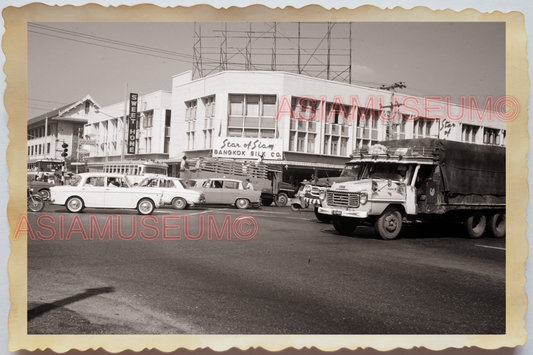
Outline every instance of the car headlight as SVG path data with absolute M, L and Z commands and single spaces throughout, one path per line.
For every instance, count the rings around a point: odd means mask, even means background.
M 311 185 L 306 185 L 304 189 L 304 190 L 306 193 L 310 193 L 311 191 Z
M 363 205 L 367 203 L 368 199 L 368 194 L 366 192 L 362 192 L 360 196 L 360 203 Z
M 323 200 L 321 201 L 325 200 L 326 196 L 326 189 L 321 189 L 319 193 L 319 196 L 320 200 Z

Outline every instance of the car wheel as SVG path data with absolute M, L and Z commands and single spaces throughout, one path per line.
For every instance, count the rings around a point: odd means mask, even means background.
M 72 197 L 67 200 L 66 205 L 67 210 L 72 213 L 77 213 L 82 211 L 84 207 L 84 204 L 82 199 L 78 197 Z
M 485 215 L 481 212 L 472 212 L 463 223 L 463 226 L 466 233 L 470 238 L 475 239 L 481 238 L 485 230 L 486 226 L 486 219 Z
M 400 212 L 394 207 L 390 207 L 383 212 L 381 216 L 377 219 L 374 225 L 375 232 L 384 240 L 391 240 L 396 238 L 399 234 L 402 228 L 402 216 Z
M 506 235 L 506 215 L 503 213 L 498 212 L 496 213 L 490 217 L 487 223 L 487 230 L 493 237 L 500 238 L 504 238 Z
M 44 200 L 49 200 L 51 195 L 50 190 L 46 189 L 43 189 L 39 191 L 39 193 L 43 199 Z
M 155 208 L 154 204 L 151 200 L 147 198 L 144 198 L 140 200 L 137 207 L 138 212 L 143 215 L 147 215 L 151 214 L 154 210 Z
M 275 202 L 278 207 L 282 207 L 286 206 L 288 202 L 288 198 L 287 194 L 283 193 L 279 193 L 276 197 Z
M 172 202 L 173 208 L 177 210 L 182 210 L 187 208 L 187 203 L 185 199 L 181 198 L 177 197 L 179 198 L 175 198 Z
M 318 212 L 318 207 L 315 207 L 314 211 L 315 215 L 316 218 L 321 222 L 326 223 L 330 223 L 332 220 L 332 216 L 330 215 L 322 214 Z
M 336 231 L 343 235 L 351 235 L 355 229 L 356 229 L 359 224 L 359 221 L 353 218 L 348 217 L 336 216 L 332 216 L 332 222 L 334 227 Z
M 240 198 L 242 199 L 237 199 L 235 203 L 236 207 L 240 209 L 246 209 L 248 208 L 250 204 L 249 200 Z

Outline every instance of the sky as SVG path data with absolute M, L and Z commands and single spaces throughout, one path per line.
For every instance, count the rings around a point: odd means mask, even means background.
M 48 22 L 44 23 L 28 23 L 28 119 L 81 99 L 89 95 L 102 107 L 124 101 L 126 90 L 143 95 L 159 90 L 171 90 L 172 76 L 193 69 L 195 23 L 182 23 Z M 348 74 L 341 72 L 348 67 L 350 47 L 349 32 L 351 27 L 351 44 L 352 84 L 377 88 L 403 81 L 407 87 L 396 91 L 417 96 L 450 96 L 453 103 L 459 103 L 461 96 L 475 96 L 481 108 L 487 96 L 497 98 L 505 94 L 505 23 L 362 23 L 332 23 L 330 48 L 332 69 L 338 75 L 337 80 L 348 79 Z M 202 51 L 204 75 L 215 69 L 219 62 L 223 28 L 227 27 L 229 69 L 245 70 L 244 55 L 250 23 L 196 23 L 196 33 L 202 33 Z M 302 64 L 306 63 L 306 74 L 313 76 L 325 69 L 327 46 L 327 23 L 301 23 Z M 296 71 L 297 23 L 276 23 L 276 70 Z M 252 69 L 267 70 L 272 69 L 273 23 L 253 23 L 251 27 L 252 35 Z

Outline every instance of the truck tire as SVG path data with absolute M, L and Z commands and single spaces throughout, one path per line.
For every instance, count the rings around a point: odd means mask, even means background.
M 263 206 L 270 206 L 274 200 L 271 198 L 263 198 L 261 203 L 262 203 Z
M 348 217 L 336 216 L 332 216 L 332 222 L 334 227 L 337 232 L 343 235 L 347 235 L 348 236 L 352 234 L 359 224 L 359 221 L 353 218 Z
M 276 206 L 281 207 L 283 207 L 287 205 L 288 201 L 288 197 L 286 193 L 280 193 L 276 196 L 275 201 Z
M 467 218 L 463 223 L 463 227 L 465 232 L 466 232 L 467 236 L 473 239 L 481 238 L 482 237 L 486 227 L 486 219 L 485 215 L 481 212 L 474 212 L 469 214 Z
M 493 237 L 498 238 L 504 238 L 506 235 L 506 213 L 497 212 L 496 213 L 492 215 L 489 219 L 487 223 L 487 230 Z
M 390 207 L 386 209 L 376 221 L 374 225 L 374 230 L 382 239 L 387 240 L 391 240 L 396 238 L 399 234 L 402 228 L 402 215 L 395 207 Z
M 314 209 L 315 217 L 321 222 L 326 223 L 330 223 L 332 220 L 332 216 L 330 215 L 322 214 L 318 212 L 318 207 L 315 207 Z

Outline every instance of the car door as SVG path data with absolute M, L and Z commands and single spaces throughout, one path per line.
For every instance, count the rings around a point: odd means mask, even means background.
M 222 194 L 221 203 L 226 204 L 234 204 L 237 199 L 239 196 L 239 182 L 237 181 L 224 181 L 223 189 Z
M 128 208 L 135 207 L 132 204 L 132 190 L 126 183 L 122 177 L 112 178 L 108 177 L 106 182 L 105 195 L 105 207 L 116 208 Z M 114 180 L 117 184 L 115 185 L 112 183 Z
M 207 186 L 203 188 L 206 204 L 218 204 L 222 203 L 222 191 L 223 181 L 214 179 L 215 180 L 206 181 L 204 184 Z
M 105 207 L 105 177 L 92 177 L 88 177 L 85 181 L 80 187 L 80 196 L 83 200 L 86 207 Z

